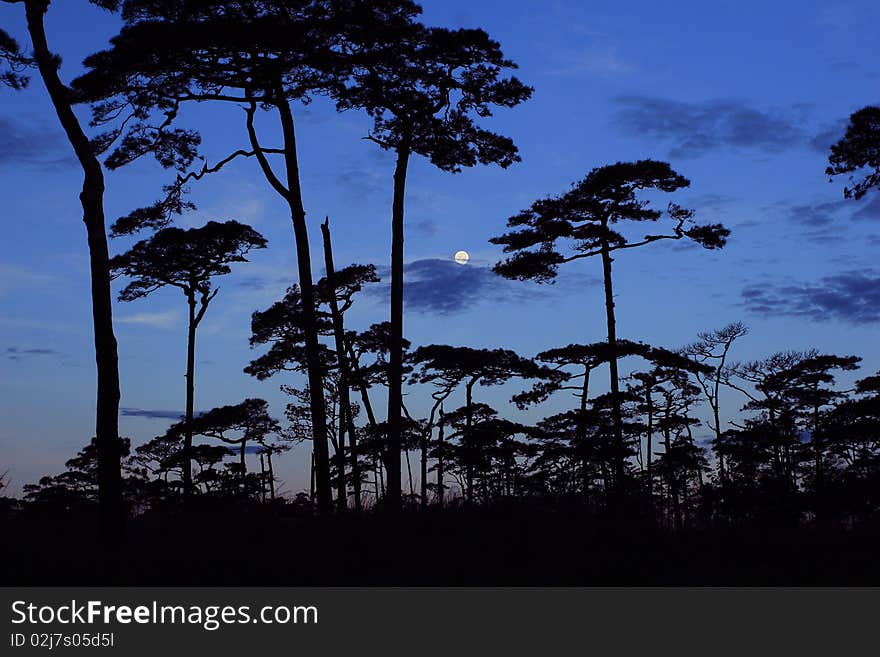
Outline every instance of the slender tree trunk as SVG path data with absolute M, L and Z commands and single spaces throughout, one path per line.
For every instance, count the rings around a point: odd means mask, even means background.
M 351 345 L 347 344 L 348 353 L 352 367 L 353 373 L 357 382 L 357 386 L 360 393 L 369 424 L 375 435 L 378 435 L 378 425 L 366 384 L 356 357 L 351 347 Z
M 265 504 L 266 498 L 266 479 L 267 475 L 264 454 L 261 453 L 260 456 L 260 494 L 261 502 Z
M 287 177 L 287 197 L 295 236 L 299 281 L 302 303 L 302 325 L 305 341 L 305 351 L 310 398 L 310 409 L 312 424 L 315 462 L 315 484 L 318 508 L 321 513 L 329 513 L 332 508 L 332 500 L 326 406 L 323 394 L 323 374 L 321 366 L 316 316 L 315 297 L 312 275 L 306 215 L 302 198 L 293 115 L 280 87 L 279 83 L 277 107 L 279 111 L 284 141 L 284 154 Z
M 194 293 L 188 293 L 187 297 L 189 313 L 188 318 L 187 346 L 185 408 L 185 425 L 183 455 L 183 492 L 185 504 L 191 497 L 193 490 L 191 461 L 192 439 L 192 425 L 194 413 L 194 378 L 195 356 L 196 320 L 196 303 Z
M 653 405 L 652 385 L 646 383 L 645 398 L 647 410 L 646 456 L 646 468 L 649 505 L 653 506 L 653 489 L 652 466 L 652 450 L 654 410 Z
M 667 460 L 668 484 L 671 497 L 671 511 L 673 518 L 673 526 L 676 531 L 681 531 L 681 524 L 680 505 L 678 485 L 676 474 L 673 469 L 673 464 L 671 456 L 671 445 L 669 424 L 670 422 L 670 414 L 667 408 L 664 420 L 664 428 L 663 432 L 664 440 L 664 444 Z
M 603 240 L 601 251 L 603 266 L 603 273 L 609 354 L 610 387 L 612 396 L 612 417 L 614 428 L 614 444 L 615 454 L 614 462 L 616 486 L 618 497 L 622 496 L 624 483 L 625 470 L 624 463 L 625 459 L 623 439 L 621 403 L 617 356 L 617 343 L 612 280 L 612 262 L 607 241 Z
M 336 296 L 335 271 L 332 252 L 332 245 L 329 224 L 329 218 L 321 225 L 323 240 L 325 267 L 328 286 L 331 291 L 330 298 L 330 304 L 339 373 L 339 395 L 343 424 L 340 428 L 340 445 L 344 448 L 344 437 L 346 432 L 349 436 L 350 454 L 355 506 L 356 511 L 361 511 L 361 478 L 357 447 L 357 438 L 351 412 L 350 391 L 351 379 L 344 333 L 344 319 L 339 307 Z
M 380 497 L 384 499 L 386 491 L 384 474 L 382 466 L 378 459 L 376 461 L 376 470 L 378 474 L 379 484 Z
M 472 389 L 477 380 L 470 380 L 466 386 L 466 422 L 464 436 L 464 450 L 466 461 L 466 500 L 469 504 L 473 502 L 474 466 L 473 461 L 473 449 L 471 432 L 472 422 Z
M 274 503 L 276 494 L 275 487 L 275 482 L 273 466 L 272 459 L 272 452 L 270 449 L 267 453 L 267 462 L 269 481 L 270 498 Z
M 591 370 L 590 366 L 585 366 L 584 377 L 580 398 L 580 406 L 581 418 L 579 422 L 579 432 L 580 448 L 582 451 L 582 473 L 583 501 L 586 507 L 589 505 L 589 463 L 587 445 L 587 430 L 586 413 L 588 401 L 589 386 L 589 382 Z
M 386 458 L 387 484 L 386 505 L 389 510 L 400 509 L 401 499 L 401 416 L 402 392 L 403 352 L 404 272 L 404 207 L 406 176 L 410 152 L 409 139 L 407 135 L 397 150 L 397 157 L 393 180 L 391 265 L 391 307 L 390 314 L 391 328 L 388 379 L 389 388 L 387 424 L 388 428 Z
M 412 472 L 411 462 L 410 457 L 410 449 L 404 450 L 408 477 L 410 497 L 414 496 L 414 482 Z
M 113 329 L 109 258 L 103 203 L 104 181 L 102 169 L 72 109 L 69 92 L 58 76 L 58 61 L 49 49 L 44 26 L 44 16 L 49 4 L 46 0 L 27 0 L 25 6 L 27 25 L 39 71 L 60 122 L 84 172 L 84 177 L 80 197 L 89 250 L 94 347 L 97 370 L 97 392 L 95 428 L 98 468 L 98 494 L 101 532 L 108 536 L 120 534 L 125 520 L 122 494 L 121 459 L 118 431 L 119 383 L 117 343 Z
M 346 344 L 353 371 L 361 397 L 367 417 L 370 431 L 374 439 L 378 439 L 380 432 L 367 387 L 355 354 L 350 344 Z M 374 459 L 373 469 L 374 471 L 376 494 L 377 498 L 384 498 L 384 481 L 381 474 L 381 469 L 378 462 Z
M 716 444 L 720 446 L 722 435 L 720 420 L 720 401 L 719 396 L 720 392 L 721 374 L 730 344 L 727 344 L 724 350 L 715 375 L 714 384 L 714 398 L 711 404 L 713 412 L 714 426 L 716 438 Z M 726 478 L 726 474 L 723 454 L 719 454 L 719 476 L 723 485 Z
M 442 509 L 444 505 L 444 443 L 444 415 L 442 403 L 439 410 L 438 427 L 438 443 L 437 484 L 438 508 Z
M 247 497 L 247 485 L 246 452 L 246 445 L 247 441 L 243 439 L 240 448 L 241 488 L 243 497 Z
M 335 452 L 335 456 L 337 472 L 337 508 L 340 513 L 346 512 L 348 503 L 347 492 L 346 472 L 345 445 L 346 423 L 345 412 L 341 405 L 341 400 L 339 400 L 338 417 L 337 441 L 333 441 Z M 337 388 L 342 389 L 340 384 Z
M 310 500 L 313 504 L 315 501 L 316 493 L 315 489 L 316 485 L 315 461 L 314 448 L 313 448 L 310 461 Z
M 427 508 L 428 504 L 428 448 L 430 440 L 430 435 L 433 429 L 429 423 L 428 429 L 422 433 L 420 448 L 420 505 L 423 510 Z
M 814 510 L 817 528 L 826 528 L 826 516 L 824 503 L 824 476 L 822 462 L 822 454 L 820 430 L 819 424 L 820 420 L 819 410 L 820 410 L 818 403 L 814 403 L 813 414 L 812 440 L 814 448 L 815 466 L 814 497 Z

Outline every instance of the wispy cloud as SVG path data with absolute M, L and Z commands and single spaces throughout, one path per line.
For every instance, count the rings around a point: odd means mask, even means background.
M 874 193 L 850 204 L 857 208 L 852 215 L 852 219 L 860 221 L 880 221 L 880 193 Z
M 18 361 L 26 358 L 38 356 L 61 356 L 60 352 L 50 348 L 21 348 L 17 346 L 9 346 L 2 353 L 4 358 L 11 360 Z
M 828 154 L 832 145 L 836 143 L 844 136 L 849 121 L 844 119 L 839 121 L 828 124 L 820 129 L 810 140 L 810 146 L 816 151 L 823 154 Z
M 179 420 L 184 417 L 184 413 L 181 411 L 146 409 L 127 407 L 120 407 L 121 415 L 128 417 L 140 417 L 152 419 L 164 419 Z
M 805 318 L 814 321 L 838 320 L 856 324 L 868 324 L 880 321 L 880 272 L 868 272 L 852 270 L 824 277 L 813 283 L 788 284 L 765 282 L 749 285 L 742 290 L 741 294 L 745 307 L 753 313 L 764 316 L 789 316 Z
M 0 295 L 25 287 L 32 287 L 44 285 L 52 282 L 57 279 L 54 275 L 18 265 L 0 262 Z
M 512 282 L 498 276 L 487 266 L 471 263 L 464 265 L 440 258 L 428 258 L 407 263 L 405 267 L 405 302 L 408 311 L 419 313 L 431 313 L 445 315 L 460 313 L 488 299 L 494 303 L 534 297 L 540 293 L 544 298 L 550 288 L 536 284 Z M 389 288 L 387 284 L 370 286 L 373 296 L 387 296 Z M 379 271 L 380 277 L 388 279 L 388 271 Z
M 75 166 L 76 160 L 59 129 L 44 123 L 37 124 L 20 122 L 9 117 L 0 117 L 0 166 L 10 165 L 35 167 L 49 169 Z
M 709 152 L 726 148 L 750 149 L 770 154 L 810 142 L 807 134 L 800 126 L 799 114 L 804 108 L 798 107 L 783 111 L 774 111 L 759 109 L 744 101 L 733 99 L 720 99 L 692 102 L 640 95 L 624 95 L 616 98 L 617 107 L 616 122 L 625 132 L 666 142 L 670 146 L 669 156 L 676 158 L 701 156 Z
M 551 51 L 549 55 L 550 65 L 547 74 L 563 77 L 580 77 L 593 75 L 604 76 L 617 76 L 631 73 L 636 69 L 633 65 L 621 57 L 616 47 L 609 44 L 585 46 L 583 49 L 568 49 Z
M 432 220 L 423 220 L 412 222 L 409 226 L 411 233 L 426 237 L 434 237 L 439 231 L 439 224 Z
M 788 218 L 797 223 L 816 228 L 828 226 L 834 222 L 837 218 L 838 213 L 845 208 L 843 200 L 823 202 L 813 204 L 800 204 L 789 207 L 786 212 Z
M 875 194 L 856 201 L 848 200 L 841 198 L 830 201 L 821 201 L 812 203 L 780 204 L 776 207 L 783 207 L 785 216 L 791 221 L 813 229 L 829 229 L 833 226 L 841 227 L 844 220 L 849 220 L 860 222 L 880 221 L 880 194 Z
M 177 325 L 179 318 L 179 312 L 175 311 L 165 311 L 161 312 L 148 312 L 117 316 L 114 319 L 115 322 L 123 324 L 145 325 L 157 328 L 166 329 L 172 328 Z

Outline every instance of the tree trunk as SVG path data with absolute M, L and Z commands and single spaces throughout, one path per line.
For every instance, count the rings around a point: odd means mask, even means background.
M 336 441 L 332 441 L 334 445 L 337 474 L 336 488 L 337 490 L 337 508 L 340 513 L 346 512 L 348 503 L 347 494 L 347 485 L 345 473 L 345 444 L 346 422 L 345 412 L 341 405 L 341 400 L 340 398 L 338 412 L 338 425 L 337 434 L 338 438 Z M 338 386 L 337 395 L 342 386 Z
M 310 399 L 310 411 L 312 424 L 315 465 L 315 485 L 318 509 L 323 514 L 330 513 L 333 504 L 331 488 L 326 406 L 323 394 L 323 374 L 321 367 L 316 317 L 315 298 L 312 276 L 306 215 L 302 199 L 297 155 L 296 138 L 293 116 L 288 103 L 279 89 L 278 106 L 284 141 L 284 154 L 287 177 L 287 199 L 290 209 L 295 238 L 298 267 L 299 284 L 302 302 L 302 325 L 305 341 L 305 351 Z
M 653 406 L 653 386 L 646 382 L 645 398 L 647 410 L 646 454 L 646 470 L 647 478 L 648 500 L 650 505 L 653 506 L 653 490 L 652 467 L 652 450 L 653 428 L 654 411 Z
M 720 422 L 720 400 L 719 396 L 720 392 L 721 374 L 730 344 L 728 343 L 723 351 L 722 356 L 715 374 L 714 387 L 714 398 L 711 404 L 715 426 L 716 444 L 721 446 L 722 434 Z M 722 485 L 726 479 L 726 474 L 723 454 L 719 454 L 719 475 Z
M 275 499 L 275 483 L 273 466 L 272 459 L 272 452 L 270 449 L 267 453 L 267 462 L 269 481 L 270 498 L 274 503 Z
M 69 92 L 58 76 L 58 62 L 49 49 L 44 26 L 44 15 L 48 8 L 47 0 L 28 0 L 25 4 L 27 27 L 32 41 L 36 63 L 59 120 L 84 172 L 84 177 L 80 197 L 89 250 L 94 347 L 97 370 L 97 395 L 95 429 L 98 469 L 98 490 L 100 525 L 103 534 L 109 536 L 120 534 L 125 520 L 122 494 L 121 459 L 118 431 L 119 383 L 117 342 L 113 331 L 109 257 L 103 204 L 104 182 L 102 169 L 72 109 Z
M 410 449 L 404 450 L 407 467 L 408 480 L 409 484 L 410 498 L 414 497 L 414 482 L 412 474 L 412 470 L 410 456 Z
M 466 386 L 466 422 L 464 436 L 464 451 L 466 462 L 466 501 L 471 504 L 473 500 L 473 483 L 474 479 L 473 448 L 471 437 L 472 417 L 472 389 L 477 380 L 470 380 Z
M 242 439 L 240 450 L 241 484 L 242 494 L 245 498 L 247 495 L 247 480 L 246 476 L 247 472 L 246 467 L 246 440 Z
M 444 456 L 443 452 L 444 448 L 444 417 L 442 403 L 439 410 L 438 429 L 438 443 L 437 484 L 438 508 L 442 509 L 444 504 Z
M 673 519 L 672 525 L 676 531 L 681 531 L 681 524 L 680 505 L 678 485 L 675 471 L 673 469 L 673 464 L 671 452 L 670 427 L 670 413 L 667 407 L 664 419 L 664 444 L 667 460 L 668 485 L 671 498 L 671 511 Z
M 580 448 L 582 451 L 582 475 L 583 499 L 585 506 L 589 506 L 589 460 L 587 457 L 587 424 L 585 415 L 587 410 L 589 387 L 589 383 L 591 368 L 585 365 L 584 378 L 580 398 L 580 406 L 581 418 L 579 424 L 579 432 Z
M 430 440 L 430 434 L 433 430 L 430 423 L 428 429 L 422 433 L 420 448 L 421 453 L 420 462 L 420 505 L 423 510 L 427 508 L 428 504 L 428 448 Z
M 314 503 L 316 495 L 315 487 L 315 463 L 314 446 L 313 448 L 310 461 L 310 502 Z
M 196 322 L 195 299 L 192 292 L 187 298 L 189 311 L 188 320 L 187 345 L 185 408 L 185 425 L 183 455 L 183 494 L 185 503 L 190 499 L 193 491 L 191 461 L 192 439 L 192 424 L 194 413 L 194 376 L 195 354 Z
M 339 399 L 343 421 L 340 428 L 340 446 L 344 452 L 345 432 L 349 437 L 350 453 L 355 507 L 356 511 L 361 511 L 361 493 L 360 468 L 358 460 L 357 439 L 351 411 L 350 393 L 351 379 L 344 333 L 344 319 L 339 307 L 336 296 L 335 271 L 332 252 L 332 245 L 329 224 L 329 218 L 321 225 L 323 240 L 325 267 L 328 286 L 331 291 L 330 304 L 339 373 Z
M 614 428 L 614 456 L 615 480 L 618 497 L 622 496 L 624 483 L 625 469 L 624 463 L 625 459 L 622 426 L 621 399 L 620 394 L 617 355 L 617 344 L 612 281 L 612 262 L 607 241 L 603 240 L 601 251 L 603 266 L 603 273 L 609 354 L 610 387 L 612 396 L 612 416 Z
M 388 398 L 386 468 L 387 475 L 386 506 L 390 511 L 400 509 L 401 499 L 401 416 L 402 392 L 403 350 L 404 268 L 404 209 L 405 187 L 408 163 L 410 153 L 409 138 L 405 137 L 397 152 L 397 157 L 393 181 L 391 264 L 391 303 L 390 317 L 391 327 L 388 377 L 389 393 Z
M 361 397 L 370 427 L 374 434 L 378 434 L 378 425 L 365 381 L 356 357 L 352 349 L 350 344 L 346 344 L 353 371 Z

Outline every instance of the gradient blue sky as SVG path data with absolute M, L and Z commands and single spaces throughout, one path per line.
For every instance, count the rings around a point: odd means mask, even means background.
M 778 350 L 811 348 L 863 356 L 862 376 L 880 369 L 880 277 L 875 256 L 880 245 L 880 192 L 856 202 L 842 200 L 842 181 L 829 184 L 823 173 L 827 147 L 842 130 L 849 112 L 880 100 L 876 37 L 880 6 L 875 2 L 582 2 L 426 0 L 424 18 L 428 24 L 485 28 L 498 41 L 536 91 L 532 100 L 485 123 L 516 140 L 524 161 L 508 170 L 480 168 L 453 175 L 439 173 L 423 160 L 413 161 L 409 185 L 406 254 L 410 269 L 406 334 L 416 345 L 434 342 L 511 348 L 528 355 L 552 346 L 603 339 L 604 323 L 598 262 L 584 262 L 563 271 L 556 286 L 541 287 L 498 280 L 486 270 L 500 255 L 487 239 L 503 231 L 506 218 L 543 195 L 562 192 L 596 165 L 648 157 L 667 159 L 693 183 L 678 199 L 708 221 L 722 221 L 734 231 L 728 247 L 719 253 L 664 242 L 620 255 L 615 266 L 619 335 L 670 347 L 682 346 L 700 331 L 743 319 L 752 329 L 732 354 L 737 359 L 758 358 Z M 81 178 L 38 79 L 23 93 L 0 90 L 0 184 L 5 245 L 0 258 L 0 472 L 8 469 L 14 489 L 59 469 L 92 435 L 94 386 L 86 243 L 76 198 Z M 204 320 L 198 340 L 197 409 L 237 402 L 247 396 L 264 396 L 280 418 L 285 401 L 277 386 L 291 379 L 253 380 L 241 372 L 254 353 L 247 346 L 250 314 L 277 299 L 294 277 L 292 232 L 283 204 L 269 191 L 254 162 L 244 161 L 192 188 L 199 210 L 183 218 L 180 225 L 198 225 L 211 218 L 249 221 L 271 244 L 218 283 L 223 288 Z M 369 122 L 359 113 L 338 115 L 321 100 L 297 112 L 303 180 L 315 259 L 320 262 L 318 223 L 326 213 L 331 219 L 338 267 L 353 262 L 388 264 L 392 159 L 362 139 Z M 115 308 L 123 393 L 121 430 L 137 444 L 163 432 L 170 420 L 124 413 L 178 411 L 184 406 L 184 298 L 171 291 Z M 116 29 L 116 19 L 79 0 L 54 2 L 46 25 L 53 48 L 62 54 L 65 80 L 77 75 L 82 57 L 103 46 Z M 146 160 L 107 176 L 107 215 L 111 219 L 154 200 L 169 174 Z M 180 123 L 201 128 L 205 153 L 212 161 L 245 143 L 241 111 L 204 107 L 188 109 Z M 383 288 L 363 298 L 347 320 L 353 329 L 387 318 Z M 278 471 L 293 492 L 308 485 L 305 447 L 282 458 Z M 2 4 L 0 24 L 26 44 L 21 6 Z M 479 398 L 502 408 L 521 383 L 480 391 Z M 561 398 L 522 416 L 533 420 L 569 402 Z M 471 264 L 461 268 L 450 260 L 458 248 L 471 252 Z M 724 400 L 728 416 L 735 416 L 743 400 L 730 394 Z M 409 404 L 415 412 L 424 407 L 424 394 L 412 389 Z M 273 123 L 261 125 L 265 143 L 272 142 Z M 132 242 L 117 239 L 110 246 L 117 253 Z

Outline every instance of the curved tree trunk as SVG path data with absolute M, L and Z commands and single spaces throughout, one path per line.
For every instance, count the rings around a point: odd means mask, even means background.
M 113 331 L 109 257 L 103 204 L 104 182 L 102 169 L 72 109 L 69 93 L 58 75 L 58 61 L 49 49 L 44 27 L 44 16 L 49 4 L 46 0 L 28 0 L 25 4 L 27 27 L 33 44 L 35 60 L 57 115 L 84 172 L 84 178 L 80 198 L 87 235 L 90 259 L 91 290 L 94 343 L 97 372 L 97 394 L 95 431 L 98 465 L 98 491 L 101 530 L 106 536 L 120 533 L 124 520 L 118 427 L 119 383 L 117 342 Z
M 391 328 L 388 379 L 389 388 L 387 424 L 388 428 L 387 446 L 385 458 L 387 476 L 386 499 L 386 507 L 390 510 L 400 509 L 401 499 L 401 420 L 403 353 L 404 263 L 404 204 L 407 169 L 410 152 L 408 138 L 404 138 L 403 142 L 397 151 L 397 157 L 393 181 L 391 268 L 391 310 L 390 314 Z
M 329 513 L 332 509 L 332 500 L 326 406 L 323 394 L 323 373 L 321 369 L 315 305 L 306 215 L 302 198 L 298 165 L 296 139 L 293 116 L 288 103 L 281 95 L 277 105 L 281 121 L 284 143 L 284 154 L 287 176 L 287 199 L 290 209 L 295 238 L 299 281 L 302 303 L 302 325 L 305 338 L 305 351 L 310 399 L 310 410 L 312 425 L 315 462 L 315 485 L 318 508 L 321 513 Z

